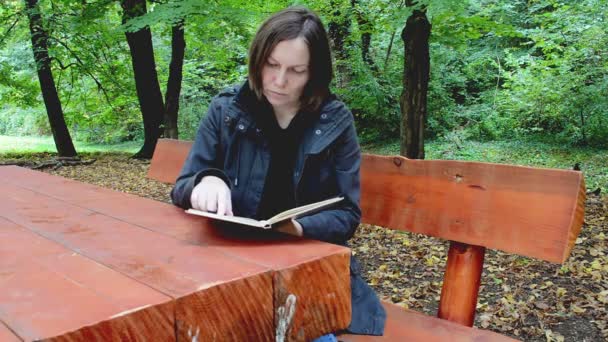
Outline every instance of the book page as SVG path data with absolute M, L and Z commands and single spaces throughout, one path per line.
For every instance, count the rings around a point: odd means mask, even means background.
M 194 209 L 189 209 L 185 211 L 187 213 L 210 218 L 223 221 L 255 227 L 265 229 L 270 229 L 271 225 L 291 218 L 295 218 L 311 213 L 329 206 L 342 200 L 343 200 L 343 197 L 337 197 L 326 200 L 309 204 L 284 211 L 267 220 L 256 220 L 251 218 L 236 216 L 219 215 L 215 213 L 202 211 Z
M 266 221 L 260 221 L 253 219 L 245 217 L 235 216 L 219 215 L 211 212 L 207 212 L 194 209 L 190 209 L 186 210 L 187 213 L 219 220 L 234 223 L 256 227 L 266 229 L 271 229 L 271 224 Z
M 313 212 L 316 210 L 324 208 L 330 205 L 338 202 L 344 199 L 342 197 L 337 197 L 322 201 L 313 203 L 306 205 L 287 210 L 280 213 L 267 220 L 268 224 L 272 224 L 291 218 L 296 218 L 302 215 Z

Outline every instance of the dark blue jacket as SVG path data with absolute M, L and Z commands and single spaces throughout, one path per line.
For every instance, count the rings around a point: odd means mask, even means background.
M 173 203 L 183 208 L 191 208 L 190 196 L 195 185 L 207 174 L 221 177 L 231 188 L 233 211 L 238 216 L 255 217 L 261 198 L 270 161 L 270 150 L 262 131 L 258 128 L 255 118 L 259 115 L 270 115 L 270 113 L 255 113 L 264 106 L 253 106 L 249 100 L 252 94 L 247 83 L 241 87 L 232 88 L 222 92 L 212 100 L 207 114 L 201 122 L 191 151 L 171 193 Z M 344 196 L 344 200 L 330 209 L 296 219 L 302 225 L 304 237 L 344 245 L 351 238 L 360 222 L 361 212 L 359 205 L 360 189 L 359 172 L 361 157 L 352 114 L 343 103 L 331 95 L 321 106 L 317 121 L 306 127 L 295 163 L 293 178 L 296 206 L 303 205 L 337 196 Z M 351 257 L 352 318 L 348 332 L 377 335 L 382 334 L 386 315 L 376 295 L 361 277 L 358 262 Z

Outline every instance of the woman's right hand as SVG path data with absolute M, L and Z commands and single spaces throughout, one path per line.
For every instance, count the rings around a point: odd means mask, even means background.
M 232 210 L 231 195 L 230 189 L 221 178 L 214 176 L 204 176 L 201 180 L 194 188 L 191 194 L 190 200 L 193 208 L 198 210 L 217 213 L 219 215 L 233 216 Z

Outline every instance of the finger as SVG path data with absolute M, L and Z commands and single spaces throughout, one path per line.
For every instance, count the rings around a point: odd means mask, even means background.
M 224 191 L 220 191 L 218 192 L 217 201 L 217 214 L 220 215 L 225 215 L 226 213 L 226 202 L 225 193 Z
M 199 209 L 198 202 L 198 195 L 196 191 L 193 191 L 190 198 L 191 207 L 198 210 Z
M 205 211 L 206 209 L 206 202 L 207 204 L 206 194 L 205 192 L 199 191 L 198 195 L 197 199 L 198 198 L 197 202 L 198 204 L 198 210 Z
M 233 216 L 234 215 L 232 210 L 231 193 L 229 189 L 226 189 L 226 197 L 225 201 L 226 205 L 226 215 L 231 216 Z
M 208 212 L 216 212 L 217 210 L 217 192 L 215 191 L 209 191 L 207 197 L 206 208 Z

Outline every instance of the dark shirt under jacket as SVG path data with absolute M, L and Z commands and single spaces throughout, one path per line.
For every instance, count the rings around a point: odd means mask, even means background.
M 312 122 L 313 113 L 298 113 L 284 129 L 280 127 L 274 114 L 271 109 L 260 121 L 260 126 L 263 134 L 266 138 L 268 142 L 270 150 L 270 163 L 257 215 L 258 219 L 267 219 L 285 210 L 291 209 L 296 206 L 293 176 L 295 161 L 305 128 Z

